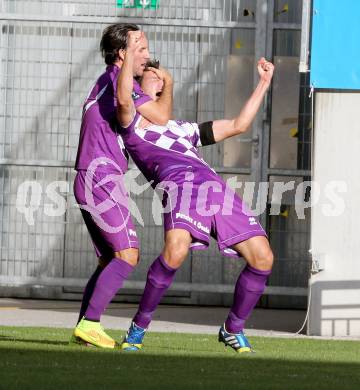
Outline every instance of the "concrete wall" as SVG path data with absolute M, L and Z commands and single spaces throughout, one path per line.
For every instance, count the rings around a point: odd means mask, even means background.
M 311 293 L 308 333 L 312 335 L 333 336 L 360 336 L 360 93 L 344 92 L 322 92 L 316 94 L 315 115 L 315 145 L 313 178 L 319 186 L 319 201 L 312 209 L 312 220 L 311 245 L 314 258 L 323 263 L 324 270 L 312 277 L 310 281 Z M 330 186 L 332 181 L 342 181 L 342 184 L 333 183 L 332 191 Z M 313 201 L 316 196 L 313 184 L 312 191 Z

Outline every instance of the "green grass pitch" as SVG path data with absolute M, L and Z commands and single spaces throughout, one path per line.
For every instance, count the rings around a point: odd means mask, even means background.
M 149 332 L 146 336 L 144 349 L 139 352 L 125 352 L 118 350 L 102 350 L 94 348 L 67 345 L 72 331 L 68 329 L 44 328 L 0 327 L 0 389 L 37 389 L 120 389 L 221 389 L 332 389 L 360 389 L 360 342 L 327 340 L 249 337 L 257 352 L 253 354 L 239 354 L 217 342 L 217 335 L 207 335 L 156 333 Z M 121 341 L 124 331 L 109 331 L 110 335 Z

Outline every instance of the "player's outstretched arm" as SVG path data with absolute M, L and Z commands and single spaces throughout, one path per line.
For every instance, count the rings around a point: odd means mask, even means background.
M 124 59 L 120 74 L 117 83 L 117 118 L 120 125 L 124 127 L 128 127 L 135 117 L 136 111 L 132 97 L 133 85 L 133 71 L 134 53 L 139 47 L 142 32 L 138 31 L 128 32 L 128 43 L 126 51 L 124 51 Z
M 237 117 L 230 120 L 217 120 L 213 121 L 213 130 L 215 142 L 218 142 L 230 137 L 243 133 L 248 129 L 255 117 L 272 80 L 274 69 L 274 65 L 262 58 L 258 62 L 257 67 L 260 78 L 259 82 L 257 86 L 250 97 L 247 101 Z
M 143 104 L 137 108 L 137 111 L 145 118 L 154 124 L 164 126 L 172 118 L 173 104 L 173 81 L 171 75 L 165 69 L 160 67 L 161 69 L 149 68 L 157 74 L 159 78 L 163 80 L 164 86 L 160 96 L 157 101 L 150 101 Z

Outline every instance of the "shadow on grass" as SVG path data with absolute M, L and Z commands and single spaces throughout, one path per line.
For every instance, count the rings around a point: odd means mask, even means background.
M 224 321 L 228 314 L 229 308 L 223 307 L 209 307 L 185 305 L 187 306 L 163 304 L 158 307 L 153 320 L 162 321 L 173 323 L 212 326 L 220 326 Z M 265 309 L 256 309 L 247 322 L 247 329 L 257 329 L 287 332 L 296 332 L 301 326 L 304 320 L 306 314 L 305 310 L 292 310 L 290 317 L 289 311 L 281 309 L 277 310 Z M 23 300 L 21 308 L 28 310 L 39 310 L 47 312 L 51 315 L 51 312 L 66 313 L 73 313 L 75 322 L 77 317 L 80 306 L 80 302 L 73 302 L 73 306 L 65 306 L 60 300 L 57 304 L 47 304 L 46 300 L 40 300 L 36 302 Z M 138 308 L 138 304 L 123 304 L 113 303 L 107 308 L 106 315 L 115 318 L 127 319 L 129 324 Z
M 34 389 L 75 388 L 79 390 L 92 388 L 103 389 L 182 389 L 186 388 L 223 389 L 243 388 L 258 389 L 328 389 L 332 388 L 351 389 L 360 389 L 360 363 L 325 362 L 281 359 L 279 358 L 269 359 L 256 354 L 246 356 L 215 351 L 204 356 L 198 354 L 182 352 L 181 355 L 175 355 L 173 350 L 166 353 L 156 351 L 149 353 L 129 353 L 118 351 L 91 350 L 72 348 L 55 350 L 51 346 L 48 350 L 27 348 L 19 346 L 15 349 L 10 347 L 0 346 L 0 362 L 1 388 L 7 389 L 18 388 Z
M 9 341 L 26 343 L 41 344 L 48 345 L 65 346 L 69 344 L 68 342 L 63 341 L 59 341 L 40 339 L 25 339 L 21 337 L 17 338 L 18 337 L 6 336 L 0 335 L 0 342 L 3 341 Z M 0 343 L 0 347 L 1 349 L 1 345 Z

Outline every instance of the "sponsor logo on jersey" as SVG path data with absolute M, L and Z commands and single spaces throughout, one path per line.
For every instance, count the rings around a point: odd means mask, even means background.
M 255 218 L 253 217 L 249 217 L 249 224 L 252 225 L 257 225 L 257 222 Z
M 131 97 L 132 95 L 132 99 L 135 100 L 139 99 L 140 97 L 140 95 L 133 91 Z
M 137 235 L 135 231 L 131 229 L 129 229 L 129 235 L 132 236 L 137 237 Z
M 200 230 L 208 234 L 210 234 L 210 230 L 199 221 L 194 220 L 193 218 L 187 215 L 177 212 L 176 215 L 176 219 L 182 219 L 187 221 L 193 225 Z

